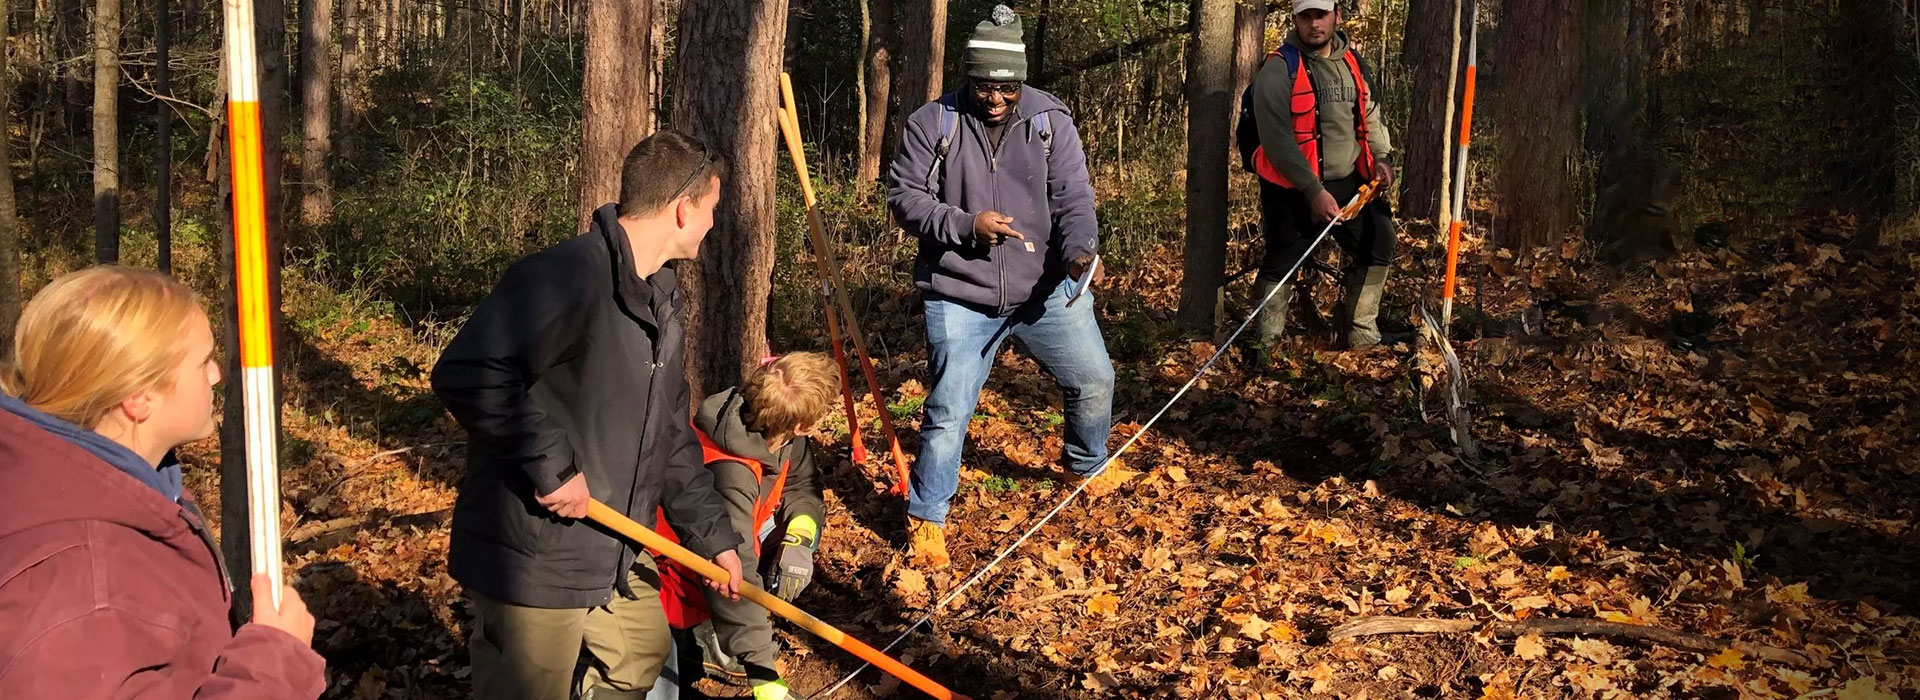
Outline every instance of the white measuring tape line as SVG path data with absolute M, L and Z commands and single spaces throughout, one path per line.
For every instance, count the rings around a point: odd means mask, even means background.
M 1091 478 L 1083 480 L 1057 505 L 1038 520 L 977 572 L 940 600 L 926 613 L 880 651 L 884 654 L 889 653 L 916 630 L 930 622 L 934 615 L 989 573 L 1081 494 Z M 1282 287 L 1276 284 L 1252 311 L 1165 405 L 1103 463 L 1099 474 L 1103 472 L 1129 449 L 1189 391 L 1252 322 Z M 1280 280 L 1290 280 L 1318 246 L 1345 217 L 1345 207 L 1341 214 L 1332 219 Z M 812 697 L 825 699 L 872 665 L 864 663 L 859 668 Z M 1348 204 L 1349 209 L 1363 196 L 1357 193 Z

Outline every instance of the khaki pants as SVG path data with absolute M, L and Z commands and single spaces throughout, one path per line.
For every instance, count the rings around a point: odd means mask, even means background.
M 629 573 L 629 584 L 639 600 L 627 600 L 616 593 L 610 605 L 579 609 L 551 609 L 527 607 L 506 603 L 469 591 L 474 620 L 469 642 L 474 698 L 478 700 L 569 700 L 583 648 L 589 660 L 581 688 L 592 689 L 594 700 L 642 700 L 659 676 L 672 644 L 667 621 L 659 599 L 659 580 L 651 557 L 642 553 Z

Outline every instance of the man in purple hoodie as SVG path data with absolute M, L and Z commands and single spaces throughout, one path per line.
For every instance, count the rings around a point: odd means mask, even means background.
M 1106 464 L 1114 375 L 1089 294 L 1074 285 L 1091 271 L 1090 287 L 1098 282 L 1096 210 L 1082 143 L 1067 109 L 1053 96 L 1025 84 L 1027 69 L 1020 20 L 1003 4 L 975 28 L 965 50 L 966 79 L 961 88 L 915 111 L 907 121 L 890 174 L 889 204 L 897 220 L 921 241 L 913 275 L 925 298 L 932 389 L 926 400 L 919 455 L 910 479 L 908 512 L 914 558 L 935 569 L 947 565 L 943 528 L 957 486 L 962 447 L 974 407 L 1003 340 L 1014 336 L 1055 378 L 1065 393 L 1067 435 L 1063 465 L 1078 478 L 1098 478 L 1103 489 L 1124 480 L 1126 472 Z

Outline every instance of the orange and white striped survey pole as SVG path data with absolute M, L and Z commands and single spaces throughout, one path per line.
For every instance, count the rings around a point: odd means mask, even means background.
M 1442 300 L 1442 332 L 1444 338 L 1450 330 L 1451 316 L 1456 286 L 1456 274 L 1464 211 L 1467 167 L 1470 150 L 1472 120 L 1476 89 L 1477 67 L 1477 1 L 1470 2 L 1468 60 L 1465 75 L 1464 99 L 1458 136 L 1459 151 L 1457 173 L 1454 179 L 1453 211 L 1450 225 Z
M 234 286 L 238 312 L 237 334 L 240 347 L 245 441 L 251 572 L 267 574 L 272 582 L 272 606 L 279 607 L 282 583 L 277 413 L 273 379 L 272 304 L 269 286 L 266 221 L 258 70 L 253 0 L 224 0 L 225 30 L 224 44 L 228 86 L 228 117 L 233 214 Z

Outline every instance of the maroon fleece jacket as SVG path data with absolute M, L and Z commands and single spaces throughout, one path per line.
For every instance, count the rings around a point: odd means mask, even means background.
M 313 700 L 324 690 L 324 660 L 307 645 L 281 630 L 249 623 L 235 630 L 228 624 L 229 590 L 214 546 L 190 501 L 177 503 L 70 442 L 10 412 L 0 411 L 0 560 L 0 698 L 80 700 L 94 699 Z

